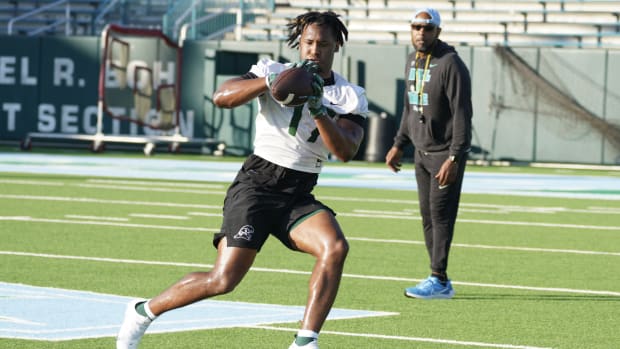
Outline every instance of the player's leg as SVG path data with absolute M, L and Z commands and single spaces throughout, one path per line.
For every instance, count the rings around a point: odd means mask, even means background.
M 147 301 L 132 301 L 128 306 L 125 312 L 125 317 L 117 338 L 117 349 L 136 349 L 147 328 L 156 317 L 167 311 L 182 307 L 207 298 L 232 291 L 239 283 L 250 268 L 257 254 L 256 250 L 247 248 L 227 247 L 226 238 L 222 238 L 218 244 L 218 254 L 214 268 L 208 272 L 194 272 L 188 274 L 157 296 Z
M 308 297 L 300 333 L 307 333 L 309 337 L 317 337 L 334 302 L 337 294 L 345 261 L 349 247 L 344 235 L 333 214 L 328 210 L 320 210 L 297 225 L 290 233 L 290 239 L 296 249 L 312 255 L 316 259 L 310 280 Z M 293 343 L 290 348 L 306 347 L 303 342 Z M 316 340 L 306 346 L 309 348 L 318 348 Z
M 193 272 L 186 275 L 159 295 L 151 299 L 148 304 L 153 314 L 157 316 L 167 311 L 188 305 L 201 300 L 230 292 L 239 284 L 250 268 L 257 254 L 257 250 L 246 248 L 230 247 L 226 246 L 226 238 L 222 238 L 218 245 L 218 255 L 213 269 L 208 272 Z

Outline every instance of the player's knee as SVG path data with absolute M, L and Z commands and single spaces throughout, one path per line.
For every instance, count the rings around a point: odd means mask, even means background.
M 328 246 L 325 252 L 325 258 L 335 263 L 344 263 L 349 250 L 349 245 L 346 239 L 342 238 L 332 241 Z
M 219 274 L 215 275 L 212 273 L 195 272 L 187 275 L 185 279 L 187 280 L 200 279 L 205 291 L 205 296 L 210 297 L 227 293 L 232 292 L 238 284 L 239 282 L 231 278 L 226 275 Z
M 232 292 L 236 287 L 238 284 L 237 282 L 233 282 L 229 279 L 224 277 L 219 279 L 212 282 L 212 288 L 214 292 L 216 295 L 220 295 Z

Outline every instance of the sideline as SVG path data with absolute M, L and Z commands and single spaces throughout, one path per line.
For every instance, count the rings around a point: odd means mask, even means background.
M 0 153 L 0 172 L 93 176 L 123 178 L 207 181 L 231 183 L 242 162 L 227 162 L 142 158 L 129 158 L 20 153 Z M 463 193 L 533 196 L 615 200 L 620 200 L 620 177 L 602 176 L 560 175 L 505 173 L 490 173 L 466 171 L 463 186 Z M 380 168 L 327 164 L 317 182 L 322 186 L 352 187 L 400 190 L 417 190 L 411 167 L 395 174 L 386 169 Z

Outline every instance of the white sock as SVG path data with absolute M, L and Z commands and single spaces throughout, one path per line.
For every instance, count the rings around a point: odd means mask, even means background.
M 149 301 L 146 301 L 144 304 L 144 309 L 146 313 L 148 318 L 152 320 L 154 320 L 157 316 L 154 315 L 151 310 L 149 306 Z
M 300 330 L 297 332 L 297 336 L 300 337 L 308 337 L 318 339 L 319 333 L 309 330 Z

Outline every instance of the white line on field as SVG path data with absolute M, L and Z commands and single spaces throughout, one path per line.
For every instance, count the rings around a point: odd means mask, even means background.
M 451 247 L 473 248 L 499 250 L 508 250 L 517 251 L 538 252 L 561 253 L 574 254 L 597 255 L 620 256 L 620 252 L 612 252 L 594 251 L 582 250 L 562 249 L 540 248 L 509 246 L 499 246 L 476 244 L 472 244 L 452 243 Z M 347 240 L 352 241 L 361 241 L 383 243 L 402 244 L 425 245 L 425 241 L 389 239 L 379 239 L 359 237 L 353 237 L 347 236 Z
M 181 220 L 185 220 L 189 219 L 187 216 L 173 215 L 149 214 L 136 213 L 132 213 L 128 215 L 131 217 L 145 218 L 164 219 Z
M 153 265 L 190 267 L 203 268 L 213 268 L 212 264 L 166 262 L 107 258 L 78 256 L 47 254 L 11 251 L 0 251 L 0 255 L 7 255 L 59 259 L 98 261 L 104 262 Z M 561 288 L 538 287 L 515 285 L 493 284 L 451 281 L 454 284 L 475 287 L 513 289 L 529 291 L 551 292 L 595 295 L 620 297 L 620 292 Z M 419 283 L 422 279 L 417 279 L 398 277 L 352 274 L 344 273 L 343 277 L 350 278 L 372 280 L 393 281 L 411 283 Z M 278 269 L 270 268 L 252 267 L 251 270 L 259 272 L 279 273 L 303 275 L 310 275 L 310 271 L 303 271 L 287 269 Z
M 149 225 L 124 223 L 102 222 L 96 220 L 101 220 L 120 221 L 124 218 L 66 215 L 67 218 L 86 219 L 91 219 L 94 221 L 84 220 L 69 220 L 38 218 L 34 218 L 29 216 L 0 216 L 0 221 L 16 221 L 67 224 L 101 225 L 134 228 L 150 228 L 162 230 L 204 231 L 213 232 L 219 231 L 219 229 L 213 228 L 167 226 L 161 225 Z M 453 243 L 452 246 L 456 247 L 501 250 L 507 250 L 531 252 L 542 252 L 593 255 L 620 256 L 620 252 L 613 252 L 565 249 L 545 248 L 520 247 L 514 246 L 502 246 L 490 245 Z M 425 245 L 423 241 L 410 240 L 388 239 L 379 239 L 359 237 L 346 237 L 351 241 L 363 241 L 381 243 Z M 188 215 L 199 216 L 205 216 L 220 217 L 221 213 L 192 212 L 188 212 Z
M 86 188 L 107 189 L 137 191 L 163 192 L 172 193 L 182 193 L 201 194 L 201 195 L 205 194 L 224 195 L 225 191 L 200 190 L 196 189 L 181 189 L 163 188 L 159 188 L 155 186 L 143 187 L 145 186 L 127 186 L 96 184 L 76 184 L 76 186 Z
M 102 185 L 93 184 L 72 184 L 78 186 L 98 188 L 115 189 L 140 190 L 154 190 L 166 192 L 177 192 L 181 193 L 185 192 L 205 194 L 225 194 L 225 191 L 210 191 L 182 190 L 169 189 L 160 187 L 181 188 L 214 189 L 225 189 L 226 185 L 222 184 L 196 183 L 190 183 L 170 181 L 150 181 L 128 180 L 100 179 L 87 179 L 86 183 L 98 183 Z M 572 209 L 564 207 L 532 206 L 506 205 L 496 204 L 474 203 L 461 202 L 460 207 L 463 212 L 478 212 L 495 213 L 518 212 L 525 212 L 547 214 L 551 213 L 564 212 L 602 214 L 607 214 L 620 213 L 620 208 L 598 207 L 594 206 L 583 209 Z M 323 200 L 361 202 L 376 202 L 392 204 L 403 204 L 415 206 L 418 205 L 418 200 L 374 198 L 342 197 L 330 196 L 319 196 Z M 64 186 L 65 182 L 57 182 L 38 180 L 17 180 L 7 179 L 5 180 L 0 180 L 0 183 L 31 185 Z M 478 208 L 486 208 L 491 211 L 481 211 L 477 209 L 468 209 L 469 207 Z M 129 185 L 128 187 L 119 187 L 118 184 Z M 113 186 L 103 185 L 104 184 L 116 184 Z
M 79 202 L 84 203 L 109 204 L 135 205 L 144 206 L 180 207 L 203 209 L 221 209 L 221 205 L 186 204 L 184 203 L 162 202 L 121 200 L 115 200 L 83 197 L 79 198 L 73 197 L 43 196 L 29 195 L 20 195 L 0 194 L 0 198 L 10 199 L 25 200 L 54 201 Z
M 188 215 L 192 216 L 196 216 L 215 217 L 221 217 L 223 213 L 219 212 L 215 213 L 205 212 L 187 212 Z
M 145 181 L 123 180 L 101 179 L 88 179 L 87 182 L 92 183 L 119 184 L 139 186 L 156 187 L 156 186 L 179 187 L 191 188 L 214 189 L 224 189 L 226 185 L 222 184 L 217 184 L 195 183 L 166 182 L 162 181 Z
M 63 182 L 39 181 L 41 180 L 20 180 L 6 179 L 2 179 L 1 178 L 0 183 L 7 184 L 31 185 L 44 186 L 64 186 Z
M 471 346 L 491 348 L 514 349 L 553 349 L 548 347 L 541 347 L 522 345 L 502 344 L 454 340 L 418 337 L 381 335 L 380 334 L 360 333 L 356 333 L 324 330 L 320 333 L 334 335 L 356 337 L 371 338 L 418 342 L 437 343 L 455 345 Z M 254 325 L 252 326 L 244 326 L 242 327 L 280 331 L 297 332 L 298 329 L 261 325 Z
M 115 221 L 126 222 L 130 220 L 126 218 L 116 217 L 92 216 L 90 215 L 78 215 L 68 214 L 64 216 L 66 217 L 64 218 L 77 219 L 94 220 L 111 221 Z
M 24 216 L 0 216 L 0 221 L 4 220 L 49 223 L 72 224 L 99 225 L 120 227 L 139 228 L 143 228 L 163 230 L 171 230 L 213 232 L 219 232 L 220 229 L 193 227 L 170 226 L 154 225 L 142 224 L 124 223 L 100 221 L 72 220 L 55 219 L 35 218 Z
M 320 200 L 331 201 L 339 201 L 362 202 L 376 202 L 398 204 L 416 205 L 418 204 L 417 200 L 395 199 L 373 198 L 367 198 L 345 197 L 328 196 L 320 195 L 316 195 Z
M 484 224 L 505 225 L 528 226 L 563 228 L 579 229 L 602 230 L 616 230 L 620 231 L 620 226 L 608 226 L 586 225 L 551 223 L 537 222 L 516 221 L 494 220 L 482 220 L 458 218 L 456 223 L 467 223 Z M 394 219 L 417 220 L 421 220 L 421 217 L 417 216 L 409 216 L 393 213 L 389 215 L 384 213 L 378 214 L 350 213 L 343 212 L 338 214 L 338 216 L 380 219 Z
M 221 209 L 221 205 L 211 205 L 191 204 L 164 202 L 132 201 L 130 200 L 111 200 L 92 198 L 84 198 L 45 196 L 0 194 L 0 198 L 24 200 L 59 201 L 106 204 L 118 204 L 148 206 L 183 207 L 209 209 Z M 575 225 L 573 224 L 566 224 L 535 222 L 512 221 L 496 220 L 479 220 L 459 218 L 457 222 L 464 223 L 489 224 L 507 225 L 530 226 L 579 229 L 602 230 L 620 230 L 620 226 Z M 397 219 L 420 220 L 420 217 L 402 215 L 402 213 L 387 215 L 389 214 L 378 214 L 350 213 L 340 212 L 339 216 L 350 217 L 386 219 Z

